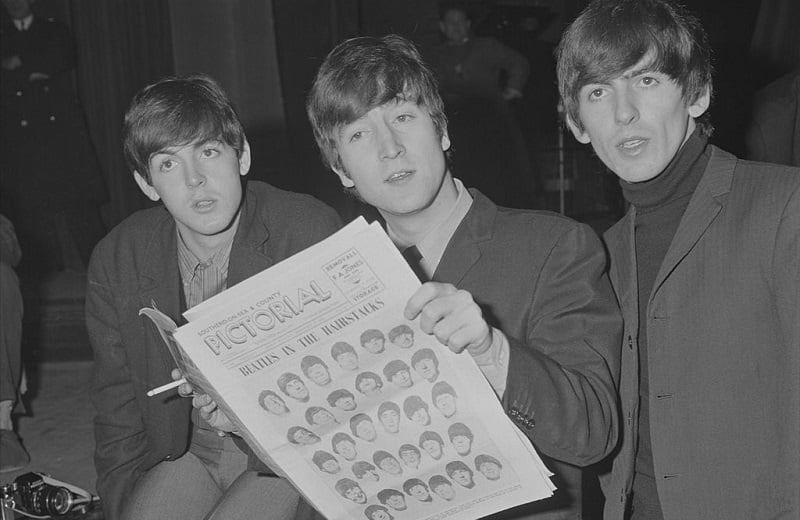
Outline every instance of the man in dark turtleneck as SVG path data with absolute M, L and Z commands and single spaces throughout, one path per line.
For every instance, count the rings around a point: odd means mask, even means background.
M 706 113 L 712 94 L 711 68 L 707 36 L 694 16 L 670 0 L 594 0 L 567 30 L 558 49 L 559 89 L 567 111 L 567 123 L 578 141 L 591 144 L 598 157 L 618 175 L 630 210 L 605 236 L 611 261 L 610 274 L 626 322 L 619 390 L 624 428 L 611 473 L 603 477 L 606 519 L 751 519 L 800 518 L 800 169 L 742 161 L 706 142 L 711 130 Z

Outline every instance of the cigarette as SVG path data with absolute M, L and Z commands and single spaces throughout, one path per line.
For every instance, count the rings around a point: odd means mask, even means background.
M 169 383 L 165 384 L 153 389 L 149 390 L 146 395 L 149 397 L 162 393 L 173 388 L 175 388 L 187 382 L 186 378 L 181 378 L 181 379 L 173 381 Z

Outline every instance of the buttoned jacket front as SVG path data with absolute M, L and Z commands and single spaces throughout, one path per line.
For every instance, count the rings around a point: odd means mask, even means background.
M 799 518 L 800 506 L 800 169 L 742 161 L 712 146 L 712 156 L 679 225 L 656 278 L 646 310 L 652 451 L 659 499 L 666 520 Z M 603 479 L 607 519 L 623 519 L 633 476 L 638 418 L 638 313 L 634 232 L 636 213 L 634 208 L 605 235 L 611 262 L 610 277 L 623 311 L 625 330 L 621 369 L 622 443 L 610 474 Z

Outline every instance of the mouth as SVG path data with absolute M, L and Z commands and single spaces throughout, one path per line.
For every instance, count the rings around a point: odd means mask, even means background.
M 630 137 L 632 138 L 627 138 L 621 141 L 617 146 L 624 154 L 634 156 L 632 155 L 637 155 L 642 152 L 642 151 L 649 141 L 647 138 L 635 137 Z
M 216 199 L 199 199 L 192 202 L 192 207 L 196 210 L 201 212 L 205 212 L 210 210 L 214 207 L 216 203 Z
M 388 178 L 385 179 L 385 182 L 390 183 L 397 183 L 402 182 L 411 177 L 415 172 L 415 170 L 401 170 L 391 174 Z

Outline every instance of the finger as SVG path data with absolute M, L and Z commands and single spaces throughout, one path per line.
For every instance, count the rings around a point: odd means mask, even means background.
M 192 400 L 192 406 L 199 409 L 207 405 L 212 402 L 212 398 L 207 394 L 196 394 Z
M 192 385 L 188 383 L 184 383 L 178 386 L 178 391 L 179 395 L 183 397 L 188 397 L 196 395 L 202 395 L 200 394 L 194 394 Z
M 435 299 L 457 291 L 453 285 L 434 282 L 426 282 L 410 297 L 404 310 L 404 314 L 407 319 L 411 320 L 415 319 L 426 305 Z

